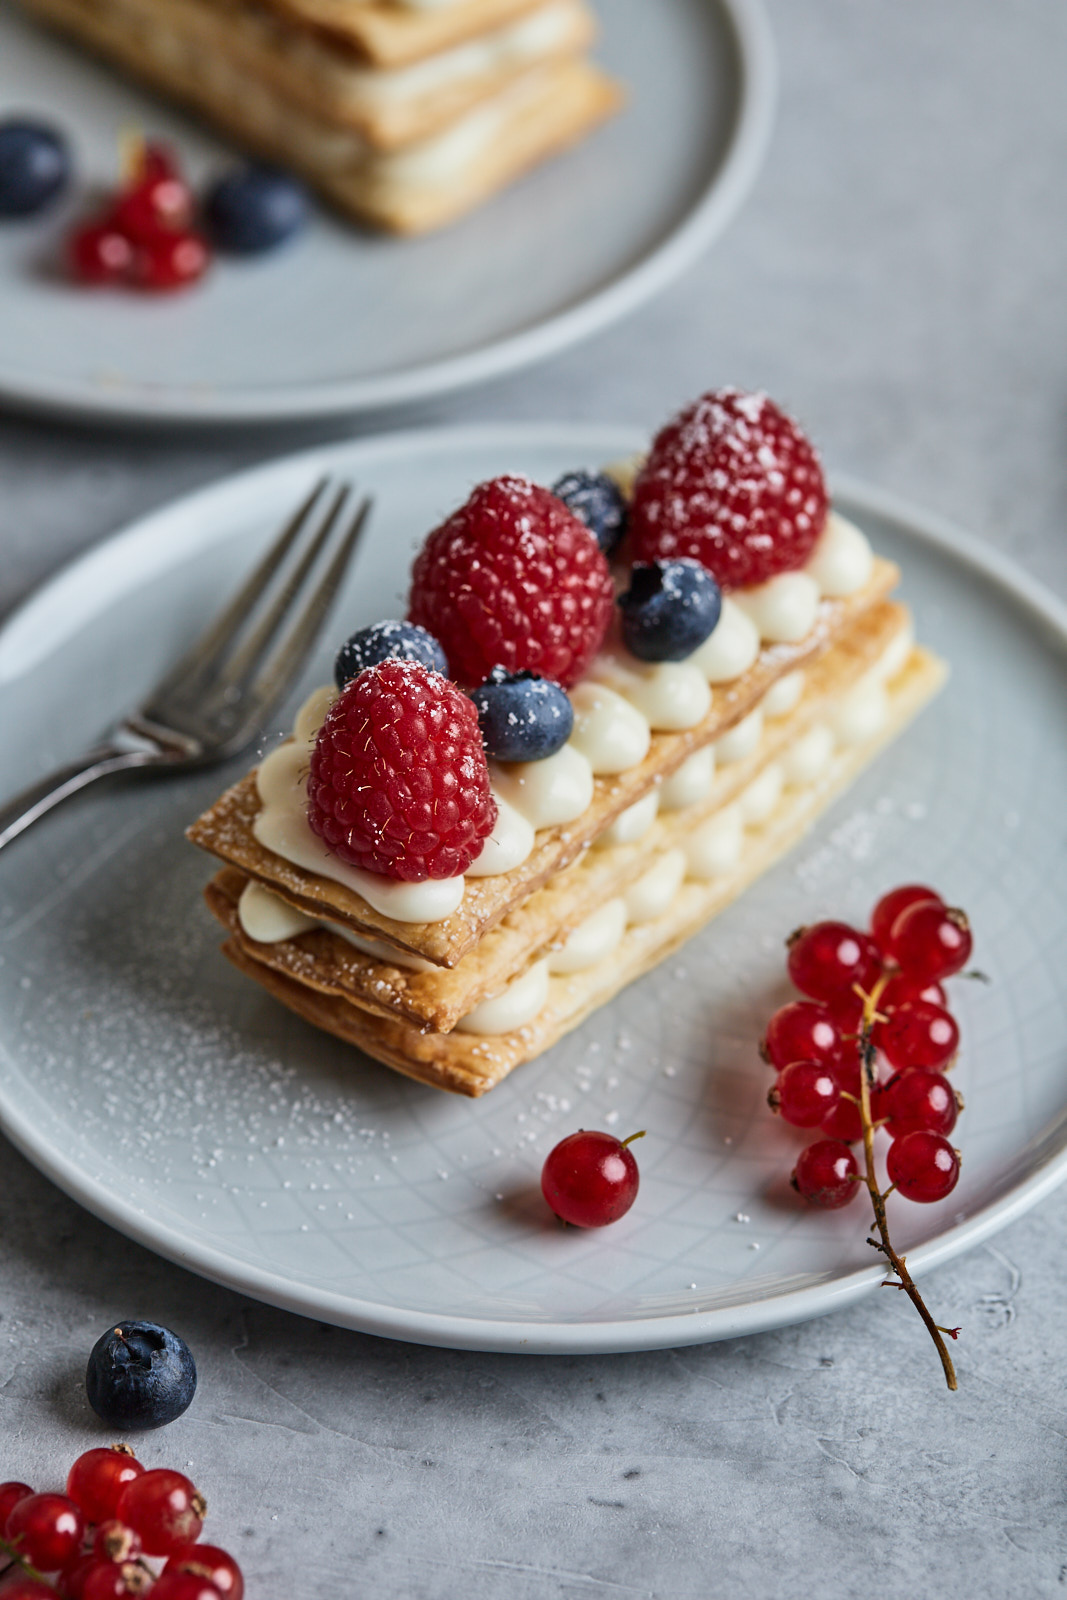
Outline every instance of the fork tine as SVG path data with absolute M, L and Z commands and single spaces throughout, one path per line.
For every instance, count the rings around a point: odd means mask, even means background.
M 194 696 L 205 681 L 215 673 L 233 640 L 301 535 L 330 481 L 328 475 L 323 475 L 293 513 L 276 539 L 230 601 L 162 680 L 154 686 L 150 697 L 153 702 L 175 694 Z
M 342 509 L 351 491 L 348 483 L 342 483 L 335 494 L 322 523 L 273 599 L 253 628 L 228 658 L 222 662 L 211 686 L 213 694 L 229 697 L 243 689 L 248 679 L 257 668 L 272 639 L 297 600 L 337 523 Z
M 267 663 L 247 688 L 248 717 L 260 723 L 297 675 L 311 649 L 343 579 L 354 549 L 362 533 L 374 502 L 366 496 L 359 504 L 325 573 Z

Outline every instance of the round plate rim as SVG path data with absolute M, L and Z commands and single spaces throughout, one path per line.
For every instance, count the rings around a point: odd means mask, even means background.
M 398 1309 L 292 1282 L 209 1245 L 189 1246 L 175 1228 L 151 1220 L 42 1139 L 0 1086 L 0 1130 L 31 1163 L 75 1201 L 126 1236 L 203 1277 L 277 1307 L 362 1332 L 446 1348 L 533 1354 L 617 1353 L 712 1342 L 796 1323 L 847 1306 L 876 1288 L 885 1272 L 876 1264 L 829 1281 L 708 1310 L 616 1320 L 540 1323 Z M 636 432 L 628 425 L 507 424 L 444 429 L 421 429 L 323 446 L 285 456 L 225 478 L 135 520 L 60 572 L 12 613 L 0 629 L 0 657 L 13 634 L 35 631 L 72 584 L 82 586 L 96 567 L 105 572 L 115 556 L 152 540 L 160 517 L 190 517 L 206 501 L 231 496 L 238 500 L 254 481 L 316 465 L 333 457 L 403 455 L 422 449 L 445 455 L 475 447 L 499 449 L 565 444 L 570 450 L 627 449 Z M 1039 620 L 1052 641 L 1067 652 L 1067 604 L 1015 562 L 942 517 L 849 476 L 835 474 L 831 487 L 841 504 L 898 522 L 907 532 L 981 574 Z M 1028 1177 L 972 1215 L 909 1251 L 909 1266 L 917 1277 L 985 1241 L 1067 1180 L 1067 1119 L 1063 1120 L 1059 1146 Z
M 605 287 L 520 333 L 503 337 L 470 352 L 368 378 L 269 388 L 232 388 L 224 394 L 192 395 L 186 388 L 125 394 L 98 389 L 78 380 L 0 373 L 0 402 L 28 411 L 83 421 L 109 420 L 143 428 L 180 425 L 274 423 L 387 411 L 476 386 L 541 361 L 623 319 L 681 275 L 727 227 L 754 182 L 769 143 L 777 95 L 777 72 L 772 30 L 762 0 L 715 0 L 733 33 L 740 65 L 739 105 L 723 161 L 683 221 L 632 268 L 624 270 Z

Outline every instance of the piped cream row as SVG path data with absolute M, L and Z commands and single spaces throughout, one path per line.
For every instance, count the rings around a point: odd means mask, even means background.
M 700 723 L 711 708 L 714 685 L 733 682 L 752 666 L 764 645 L 799 642 L 813 630 L 820 599 L 843 598 L 862 589 L 872 573 L 873 553 L 864 533 L 834 512 L 807 566 L 799 572 L 782 574 L 762 585 L 724 597 L 721 616 L 711 635 L 685 662 L 645 664 L 617 644 L 596 658 L 588 675 L 571 693 L 576 722 L 569 742 L 545 761 L 491 766 L 491 780 L 498 807 L 498 823 L 466 877 L 489 877 L 509 873 L 530 856 L 538 830 L 577 821 L 591 804 L 594 778 L 620 774 L 639 764 L 647 756 L 653 732 L 681 732 Z M 306 775 L 310 748 L 335 691 L 316 690 L 297 716 L 293 741 L 267 755 L 255 777 L 262 807 L 252 826 L 257 842 L 289 862 L 355 890 L 378 913 L 400 923 L 443 922 L 463 901 L 464 876 L 407 884 L 342 863 L 309 828 L 306 817 Z M 791 708 L 790 694 L 799 694 L 798 674 L 790 674 L 771 688 L 762 706 L 717 743 L 719 759 L 738 759 L 756 745 L 768 701 L 777 694 L 782 713 Z

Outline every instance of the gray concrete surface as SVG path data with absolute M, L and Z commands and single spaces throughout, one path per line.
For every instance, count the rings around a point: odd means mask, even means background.
M 1067 1587 L 1067 1530 L 1064 1523 L 1067 1194 L 1062 1193 L 929 1281 L 939 1312 L 967 1329 L 958 1351 L 961 1391 L 950 1397 L 907 1306 L 888 1296 L 816 1323 L 736 1343 L 640 1356 L 546 1360 L 438 1352 L 343 1333 L 253 1304 L 156 1259 L 83 1214 L 0 1141 L 0 1472 L 52 1486 L 98 1431 L 85 1406 L 79 1374 L 90 1344 L 120 1308 L 137 1307 L 185 1332 L 201 1362 L 201 1394 L 187 1418 L 142 1443 L 146 1462 L 190 1463 L 212 1498 L 212 1533 L 244 1562 L 251 1600 L 305 1600 L 330 1595 L 427 1600 L 608 1596 L 743 1596 L 763 1600 L 812 1592 L 824 1600 L 1061 1595 Z M 1065 214 L 1067 6 L 1045 0 L 770 0 L 784 79 L 778 131 L 760 184 L 725 241 L 674 289 L 631 321 L 534 372 L 423 411 L 416 420 L 574 417 L 652 423 L 711 381 L 765 386 L 804 418 L 829 461 L 953 517 L 1067 592 L 1067 218 Z M 0 613 L 73 554 L 133 514 L 293 442 L 287 434 L 170 441 L 103 434 L 0 418 Z

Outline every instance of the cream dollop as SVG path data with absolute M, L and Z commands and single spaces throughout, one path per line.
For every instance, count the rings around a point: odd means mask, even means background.
M 696 751 L 669 777 L 659 787 L 659 808 L 666 811 L 683 809 L 704 799 L 710 794 L 714 782 L 715 770 L 715 747 L 709 744 Z
M 846 746 L 861 743 L 875 736 L 886 724 L 889 714 L 889 700 L 884 684 L 878 677 L 870 675 L 846 696 L 832 717 L 832 728 L 838 742 Z
M 497 818 L 491 834 L 485 839 L 481 852 L 467 869 L 466 876 L 474 878 L 493 876 L 511 871 L 529 857 L 534 845 L 534 830 L 529 821 L 494 789 L 494 795 L 497 805 Z
M 686 855 L 688 874 L 699 881 L 709 881 L 730 871 L 739 861 L 743 845 L 744 827 L 740 806 L 735 803 L 723 808 L 698 829 L 683 847 Z
M 500 993 L 482 1002 L 460 1019 L 455 1028 L 459 1032 L 485 1036 L 505 1034 L 532 1020 L 543 1008 L 548 997 L 549 987 L 548 961 L 543 959 L 531 966 L 523 975 L 509 983 Z
M 815 623 L 820 596 L 819 584 L 804 570 L 781 573 L 752 588 L 736 591 L 732 598 L 751 620 L 762 639 L 774 643 L 798 643 L 808 635 Z
M 845 597 L 862 589 L 870 579 L 874 563 L 873 551 L 866 536 L 859 528 L 835 511 L 831 511 L 824 529 L 804 570 L 816 583 L 822 596 L 829 598 Z
M 588 760 L 594 774 L 607 776 L 623 772 L 639 764 L 647 754 L 652 740 L 648 720 L 624 698 L 606 685 L 586 680 L 578 684 L 570 693 L 575 713 L 575 724 L 570 743 Z
M 551 952 L 548 958 L 548 970 L 555 975 L 569 975 L 592 966 L 603 960 L 617 947 L 623 936 L 627 921 L 626 906 L 623 898 L 613 898 L 600 907 L 573 929 L 559 949 Z
M 687 861 L 684 849 L 677 848 L 662 855 L 648 871 L 625 891 L 624 898 L 628 924 L 640 925 L 654 920 L 665 913 L 671 904 L 686 875 Z
M 681 731 L 694 727 L 704 719 L 711 707 L 711 691 L 704 675 L 691 661 L 652 663 L 642 663 L 629 654 L 603 653 L 595 659 L 590 670 L 591 678 L 613 689 L 644 716 L 654 731 Z
M 776 760 L 768 764 L 738 797 L 737 803 L 744 823 L 757 825 L 767 819 L 775 808 L 782 794 L 784 779 L 783 769 Z
M 836 742 L 832 730 L 824 723 L 816 723 L 790 745 L 780 756 L 786 787 L 804 787 L 812 783 L 825 771 L 833 757 Z
M 654 788 L 640 800 L 624 811 L 593 840 L 594 847 L 599 849 L 635 842 L 645 835 L 654 822 L 659 809 L 660 793 Z
M 716 763 L 727 764 L 746 758 L 758 748 L 763 732 L 763 713 L 761 705 L 757 707 L 714 743 Z
M 245 885 L 238 902 L 237 912 L 241 926 L 249 938 L 261 943 L 276 943 L 292 938 L 317 926 L 316 920 L 291 906 L 279 896 L 257 881 L 251 880 Z
M 761 700 L 760 707 L 766 717 L 775 718 L 789 714 L 796 706 L 802 697 L 805 685 L 805 675 L 802 669 L 795 669 L 772 684 Z
M 570 822 L 582 815 L 591 803 L 594 791 L 593 772 L 588 759 L 569 742 L 551 756 L 539 761 L 508 764 L 490 763 L 490 774 L 494 794 L 519 812 L 535 830 Z
M 731 681 L 740 676 L 754 664 L 760 652 L 761 642 L 759 633 L 754 623 L 732 597 L 724 596 L 719 621 L 709 637 L 689 658 L 690 663 L 700 670 L 710 685 Z

